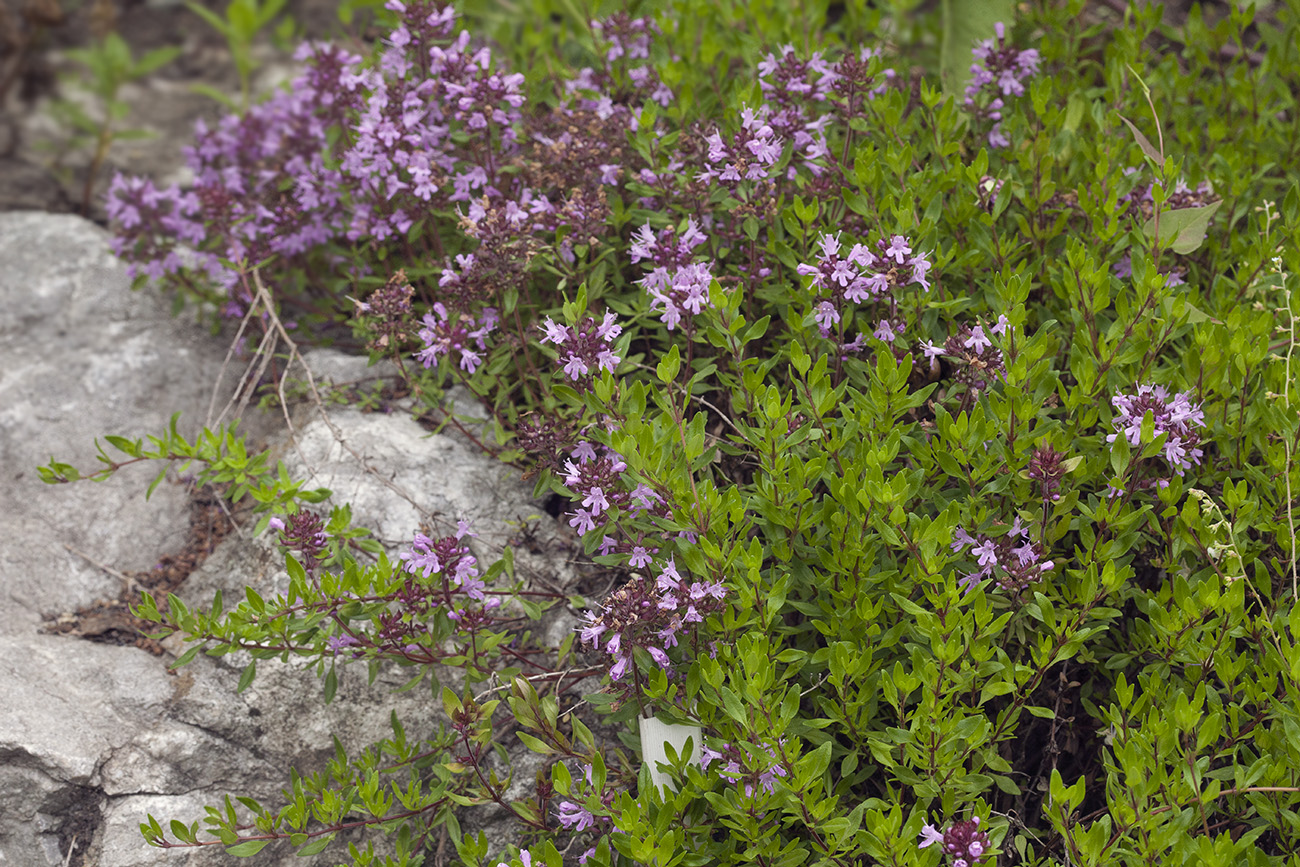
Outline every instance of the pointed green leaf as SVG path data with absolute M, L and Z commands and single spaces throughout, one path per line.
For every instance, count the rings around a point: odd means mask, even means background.
M 250 840 L 226 848 L 227 854 L 233 855 L 239 857 L 249 857 L 258 854 L 271 841 L 267 840 Z
M 1222 204 L 1222 201 L 1201 207 L 1186 208 L 1161 212 L 1159 222 L 1160 238 L 1156 239 L 1158 244 L 1179 254 L 1185 255 L 1193 252 L 1201 246 L 1207 232 L 1210 219 Z M 1154 216 L 1144 224 L 1144 233 L 1149 237 L 1154 238 L 1156 229 Z
M 1130 121 L 1121 115 L 1119 115 L 1120 119 L 1127 125 L 1139 147 L 1147 157 L 1153 161 L 1158 166 L 1163 166 L 1163 158 L 1159 150 L 1155 148 L 1142 132 Z

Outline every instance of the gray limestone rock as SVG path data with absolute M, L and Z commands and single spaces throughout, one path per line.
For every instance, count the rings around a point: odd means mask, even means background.
M 324 705 L 320 679 L 303 664 L 262 662 L 250 688 L 234 691 L 246 658 L 201 656 L 177 672 L 143 650 L 42 633 L 42 617 L 117 596 L 121 582 L 70 548 L 118 570 L 145 569 L 183 544 L 188 532 L 187 487 L 165 483 L 146 501 L 149 468 L 128 468 L 102 484 L 43 485 L 34 468 L 55 458 L 93 469 L 94 438 L 111 432 L 135 438 L 160 431 L 173 411 L 183 411 L 181 430 L 191 436 L 204 415 L 227 347 L 186 319 L 173 319 L 157 294 L 130 292 L 124 272 L 107 251 L 105 233 L 76 217 L 0 213 L 0 511 L 0 682 L 0 865 L 198 865 L 235 863 L 219 848 L 165 851 L 146 847 L 138 831 L 147 814 L 193 823 L 227 795 L 249 795 L 275 806 L 292 764 L 309 773 L 321 769 L 333 752 L 332 735 L 358 750 L 388 735 L 394 709 L 412 734 L 433 730 L 442 712 L 427 688 L 395 694 L 411 672 L 390 668 L 368 687 L 364 665 L 345 669 L 333 704 Z M 354 524 L 371 528 L 393 555 L 423 526 L 440 534 L 467 518 L 480 535 L 473 543 L 480 559 L 489 563 L 525 532 L 539 553 L 517 552 L 517 569 L 543 586 L 564 588 L 573 577 L 553 556 L 564 544 L 561 525 L 546 515 L 514 472 L 452 436 L 431 434 L 405 414 L 332 409 L 329 422 L 300 412 L 295 443 L 273 437 L 273 447 L 294 476 L 334 491 L 333 504 L 352 503 Z M 250 539 L 251 526 L 224 541 L 179 591 L 190 605 L 207 606 L 218 587 L 230 597 L 248 584 L 267 597 L 285 588 L 284 561 L 267 539 Z M 310 362 L 322 381 L 344 382 L 381 374 L 355 359 L 318 352 Z M 515 748 L 516 774 L 510 797 L 527 796 L 540 761 Z M 334 863 L 344 850 L 332 847 L 313 861 L 271 846 L 257 863 Z M 511 827 L 498 813 L 462 817 L 464 827 L 486 828 L 501 844 Z M 556 613 L 537 627 L 559 637 L 576 622 L 568 613 Z M 175 655 L 182 650 L 175 636 L 165 646 Z

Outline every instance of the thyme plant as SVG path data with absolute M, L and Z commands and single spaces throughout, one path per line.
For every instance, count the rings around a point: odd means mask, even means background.
M 431 687 L 447 718 L 437 731 L 394 730 L 381 744 L 344 744 L 326 773 L 288 773 L 283 804 L 227 801 L 198 822 L 145 820 L 144 840 L 166 849 L 215 845 L 244 856 L 285 838 L 304 855 L 324 850 L 342 829 L 366 826 L 394 847 L 330 851 L 353 864 L 423 864 L 444 825 L 464 865 L 700 865 L 1285 864 L 1300 858 L 1300 618 L 1296 602 L 1297 395 L 1292 360 L 1297 312 L 1300 4 L 1273 4 L 1269 19 L 1235 5 L 1218 21 L 1195 5 L 1183 26 L 1165 25 L 1159 5 L 1134 4 L 1117 21 L 1096 20 L 1081 1 L 1026 3 L 971 44 L 968 77 L 940 77 L 939 21 L 921 10 L 777 3 L 522 4 L 530 19 L 430 0 L 388 0 L 386 37 L 372 46 L 303 45 L 293 86 L 195 133 L 192 189 L 159 189 L 147 178 L 117 178 L 108 199 L 118 252 L 138 274 L 205 302 L 267 346 L 307 342 L 348 321 L 356 343 L 397 364 L 420 414 L 463 385 L 484 405 L 494 430 L 483 446 L 568 502 L 561 518 L 615 588 L 603 599 L 541 592 L 515 571 L 512 554 L 480 561 L 467 524 L 412 538 L 403 552 L 350 544 L 349 515 L 313 512 L 313 494 L 246 453 L 236 431 L 209 430 L 196 448 L 169 432 L 150 446 L 115 438 L 102 475 L 138 459 L 192 461 L 255 509 L 285 551 L 289 594 L 201 610 L 145 596 L 138 611 L 204 654 L 249 653 L 245 686 L 260 661 L 312 659 L 330 701 L 342 669 L 397 664 Z M 500 804 L 518 819 L 519 846 L 498 852 L 459 825 L 481 804 Z M 521 745 L 548 760 L 531 797 L 509 802 L 498 762 Z M 559 647 L 543 645 L 528 623 L 567 605 L 583 622 Z M 638 753 L 635 731 L 651 722 L 689 727 L 681 746 Z M 434 666 L 462 668 L 464 691 L 438 686 Z M 71 465 L 51 463 L 47 481 L 74 479 Z

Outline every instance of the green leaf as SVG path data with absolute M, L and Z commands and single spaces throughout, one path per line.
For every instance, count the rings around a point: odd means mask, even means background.
M 723 708 L 727 715 L 737 722 L 743 725 L 747 723 L 747 714 L 738 696 L 730 689 L 724 686 L 720 691 L 723 702 Z
M 538 738 L 524 732 L 516 732 L 519 739 L 532 751 L 542 755 L 551 755 L 556 751 L 551 746 Z
M 1145 155 L 1158 167 L 1163 166 L 1163 158 L 1159 150 L 1155 148 L 1142 132 L 1131 121 L 1119 114 L 1120 119 L 1128 126 L 1136 142 Z
M 153 492 L 166 476 L 167 472 L 167 468 L 164 466 L 148 487 L 146 494 L 146 501 L 150 498 Z
M 233 0 L 226 9 L 226 16 L 230 24 L 231 29 L 235 35 L 243 38 L 239 41 L 248 41 L 256 34 L 259 24 L 252 3 Z
M 146 76 L 175 59 L 180 54 L 181 48 L 174 46 L 166 46 L 146 53 L 140 60 L 136 62 L 131 71 L 131 77 L 138 78 Z
M 226 22 L 219 17 L 213 12 L 194 2 L 186 2 L 186 7 L 191 11 L 202 18 L 211 26 L 219 32 L 228 37 L 230 34 L 230 29 Z
M 183 654 L 179 657 L 169 666 L 169 670 L 174 670 L 184 666 L 193 660 L 197 654 L 203 647 L 199 644 L 195 644 Z
M 1198 249 L 1204 241 L 1210 219 L 1222 204 L 1222 200 L 1206 206 L 1163 211 L 1159 215 L 1160 238 L 1156 239 L 1157 243 L 1179 254 L 1186 255 Z M 1155 238 L 1156 223 L 1154 215 L 1144 223 L 1144 232 L 1148 237 Z
M 334 833 L 322 836 L 299 850 L 295 853 L 300 857 L 306 857 L 315 855 L 324 850 L 334 838 Z
M 256 660 L 249 663 L 242 673 L 238 683 L 236 693 L 242 693 L 252 682 L 256 674 Z
M 141 450 L 139 443 L 127 439 L 123 437 L 111 435 L 106 435 L 105 439 L 118 450 L 132 457 L 138 457 Z
M 266 0 L 266 2 L 258 11 L 257 15 L 258 27 L 263 27 L 276 17 L 285 6 L 286 0 Z
M 270 840 L 250 840 L 226 848 L 227 854 L 233 855 L 239 857 L 249 857 L 257 854 L 269 844 Z
M 666 384 L 675 381 L 680 367 L 680 354 L 677 345 L 673 344 L 669 351 L 657 365 L 656 374 L 660 381 Z
M 326 677 L 324 687 L 324 700 L 326 704 L 331 703 L 337 691 L 338 684 L 336 671 L 332 665 Z

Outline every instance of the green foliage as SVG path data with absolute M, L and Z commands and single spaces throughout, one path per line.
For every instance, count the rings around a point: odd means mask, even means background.
M 64 84 L 87 92 L 92 99 L 90 106 L 84 106 L 79 98 L 70 96 L 60 98 L 51 105 L 52 112 L 71 132 L 71 139 L 62 145 L 68 149 L 87 148 L 92 155 L 83 186 L 82 212 L 89 212 L 91 192 L 100 169 L 114 141 L 147 138 L 153 134 L 143 129 L 121 128 L 130 114 L 130 105 L 119 97 L 122 86 L 144 78 L 173 60 L 180 52 L 180 48 L 169 46 L 152 50 L 139 59 L 134 58 L 127 43 L 115 31 L 88 47 L 69 49 L 68 58 L 82 68 L 79 74 L 65 77 Z
M 251 96 L 251 76 L 256 66 L 252 53 L 253 44 L 258 35 L 274 21 L 284 8 L 286 0 L 229 0 L 223 18 L 198 3 L 187 0 L 186 6 L 225 38 L 240 79 L 240 100 L 237 106 L 223 93 L 205 85 L 196 85 L 195 89 L 232 108 L 248 109 Z M 292 19 L 286 16 L 275 31 L 281 41 L 286 41 L 293 32 L 294 26 Z
M 288 594 L 202 611 L 146 596 L 139 612 L 193 641 L 186 656 L 248 652 L 243 689 L 262 660 L 310 659 L 330 701 L 347 664 L 404 665 L 446 712 L 438 733 L 395 734 L 308 780 L 293 772 L 284 807 L 209 808 L 206 833 L 244 856 L 274 837 L 313 853 L 342 828 L 363 825 L 390 833 L 397 863 L 416 863 L 441 825 L 462 864 L 548 863 L 591 846 L 590 864 L 927 865 L 949 858 L 919 843 L 925 830 L 977 817 L 989 843 L 981 864 L 1293 863 L 1300 854 L 1300 614 L 1296 614 L 1297 409 L 1293 294 L 1300 265 L 1296 7 L 1261 22 L 1239 9 L 1210 24 L 1197 7 L 1181 30 L 1162 23 L 1158 6 L 1131 7 L 1121 28 L 1086 23 L 1080 2 L 1037 5 L 1006 31 L 1037 43 L 1042 71 L 1001 109 L 999 148 L 990 120 L 953 99 L 961 47 L 992 32 L 967 3 L 943 3 L 937 21 L 908 6 L 888 20 L 854 2 L 829 26 L 826 4 L 677 2 L 658 9 L 664 36 L 651 59 L 677 99 L 646 111 L 625 142 L 653 171 L 700 172 L 704 163 L 669 169 L 676 142 L 735 128 L 741 106 L 763 98 L 752 69 L 772 49 L 851 51 L 882 33 L 942 28 L 940 54 L 914 88 L 887 87 L 829 139 L 834 184 L 805 173 L 789 146 L 774 165 L 789 187 L 746 179 L 661 199 L 649 183 L 610 190 L 610 244 L 529 249 L 520 283 L 494 299 L 512 330 L 469 372 L 448 357 L 406 373 L 420 413 L 456 381 L 482 398 L 514 460 L 535 459 L 539 491 L 590 499 L 564 464 L 580 439 L 618 454 L 622 487 L 654 491 L 663 509 L 610 505 L 602 529 L 658 549 L 651 566 L 585 532 L 585 555 L 618 579 L 605 611 L 676 569 L 684 587 L 724 586 L 725 603 L 669 647 L 640 639 L 624 652 L 596 639 L 545 647 L 532 630 L 549 608 L 585 601 L 529 588 L 508 551 L 484 575 L 512 612 L 463 629 L 446 579 L 355 556 L 347 510 L 333 514 L 319 565 L 287 556 Z M 530 75 L 530 99 L 555 88 L 547 76 L 598 56 L 586 13 L 569 2 L 471 5 L 470 13 Z M 644 225 L 678 230 L 705 213 L 714 242 L 707 306 L 671 330 L 637 284 L 647 272 L 627 261 L 628 234 Z M 206 433 L 191 447 L 173 426 L 149 448 L 114 437 L 100 479 L 135 459 L 203 461 L 203 481 L 230 483 L 269 513 L 314 496 L 246 454 L 234 432 Z M 907 279 L 826 324 L 811 269 L 834 235 L 844 250 L 897 235 L 933 265 L 928 291 Z M 537 344 L 539 328 L 575 327 L 609 308 L 624 330 L 607 344 L 622 362 L 585 380 L 556 371 L 563 343 Z M 635 754 L 636 717 L 700 726 L 709 766 L 669 754 L 670 787 L 657 788 Z M 491 803 L 517 818 L 528 856 L 488 851 L 487 837 L 460 833 L 460 819 Z M 548 761 L 529 796 L 509 801 L 497 763 L 516 742 Z M 601 713 L 601 737 L 557 684 L 607 672 L 616 657 L 626 667 L 580 705 Z M 525 408 L 573 436 L 546 452 L 525 444 Z M 154 845 L 197 845 L 198 826 L 149 820 L 142 831 Z M 466 688 L 457 692 L 433 677 L 434 665 L 464 669 Z M 448 226 L 436 229 L 440 254 L 472 246 Z M 48 482 L 76 480 L 74 468 L 54 462 L 40 471 Z M 382 638 L 396 624 L 418 636 L 408 645 Z M 441 593 L 440 604 L 419 608 L 409 595 Z M 1156 385 L 1187 422 L 1179 432 Z M 411 261 L 411 280 L 440 272 Z M 398 336 L 375 353 L 404 355 Z M 357 865 L 380 856 L 350 847 Z

